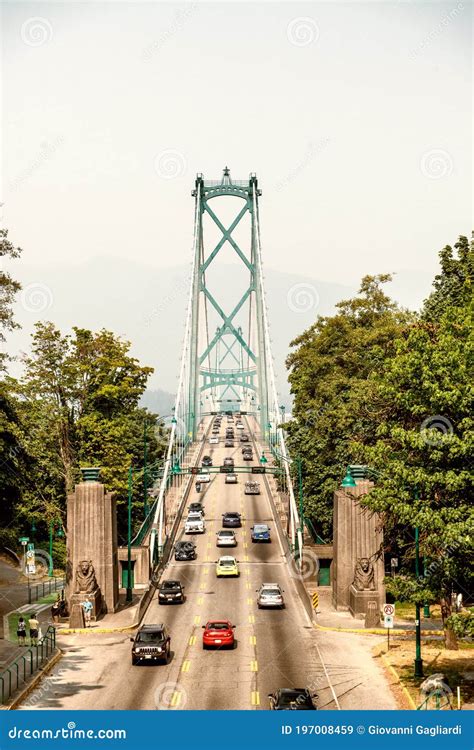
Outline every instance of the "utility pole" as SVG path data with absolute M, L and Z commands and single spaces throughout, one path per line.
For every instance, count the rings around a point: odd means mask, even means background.
M 131 544 L 132 522 L 132 485 L 133 473 L 132 466 L 129 467 L 128 482 L 128 523 L 127 546 L 127 577 L 126 600 L 127 602 L 131 602 L 133 597 L 133 591 L 131 583 L 132 566 L 131 555 Z
M 147 470 L 147 420 L 145 417 L 144 424 L 144 434 L 143 438 L 144 444 L 143 477 L 144 509 L 144 516 L 146 519 L 148 512 L 148 501 Z

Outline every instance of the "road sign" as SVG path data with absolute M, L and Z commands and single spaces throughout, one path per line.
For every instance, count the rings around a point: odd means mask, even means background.
M 319 596 L 317 592 L 314 592 L 312 595 L 312 604 L 314 609 L 316 610 L 318 606 L 319 602 Z
M 265 467 L 263 466 L 252 466 L 251 469 L 251 473 L 256 474 L 264 474 L 265 472 Z
M 383 612 L 384 616 L 391 616 L 393 617 L 395 613 L 395 605 L 390 603 L 385 603 L 383 606 Z
M 26 546 L 29 541 L 29 537 L 21 537 L 20 536 L 19 541 L 23 546 Z
M 392 629 L 394 626 L 394 620 L 393 615 L 384 615 L 384 627 L 388 629 Z
M 36 572 L 35 554 L 34 545 L 31 543 L 29 543 L 26 553 L 26 570 L 28 575 L 34 575 Z

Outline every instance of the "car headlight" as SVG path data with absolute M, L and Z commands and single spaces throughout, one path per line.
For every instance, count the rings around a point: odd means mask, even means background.
M 140 648 L 134 648 L 133 650 L 135 654 L 141 653 L 140 652 Z
M 157 650 L 159 653 L 162 652 L 162 647 L 158 647 Z

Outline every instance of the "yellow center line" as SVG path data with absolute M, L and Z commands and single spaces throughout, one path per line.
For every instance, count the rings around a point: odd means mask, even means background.
M 257 641 L 256 636 L 250 636 L 249 639 L 250 645 L 256 645 Z
M 244 557 L 244 561 L 248 562 L 249 560 L 250 559 L 248 554 L 247 553 Z
M 248 620 L 250 624 L 254 624 L 255 623 L 255 619 L 254 615 L 249 615 L 248 618 Z M 196 624 L 198 624 L 197 622 Z
M 258 664 L 256 660 L 250 662 L 250 667 L 251 671 L 256 672 L 258 671 Z
M 196 615 L 194 619 L 194 623 L 195 625 L 199 625 L 201 620 L 201 616 L 200 615 Z
M 189 660 L 185 660 L 182 665 L 182 667 L 181 671 L 184 673 L 189 672 L 190 666 L 190 662 Z
M 260 705 L 260 699 L 259 692 L 257 691 L 252 691 L 251 694 L 251 704 L 252 706 L 256 706 Z
M 248 543 L 246 542 L 244 542 L 243 545 L 244 548 L 248 548 Z
M 249 582 L 247 582 L 246 585 L 246 587 L 248 590 L 252 588 L 252 584 Z
M 195 635 L 192 635 L 189 640 L 189 645 L 192 646 L 196 644 L 197 639 Z
M 247 599 L 247 603 L 248 605 L 252 605 L 253 603 L 253 599 L 249 597 Z
M 202 605 L 204 600 L 203 601 L 203 597 L 199 597 L 197 601 L 198 606 L 199 605 Z
M 202 575 L 208 575 L 209 571 L 209 568 L 204 568 L 202 572 Z
M 176 707 L 180 704 L 181 698 L 181 691 L 175 691 L 172 696 L 171 699 L 170 704 L 172 707 Z

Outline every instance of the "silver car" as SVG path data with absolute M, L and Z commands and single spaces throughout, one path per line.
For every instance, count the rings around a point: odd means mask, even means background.
M 234 484 L 238 482 L 237 475 L 238 474 L 232 473 L 227 473 L 225 479 L 225 483 L 230 483 Z
M 237 546 L 237 542 L 234 530 L 228 530 L 224 529 L 217 532 L 217 536 L 216 547 L 233 547 Z
M 269 607 L 284 608 L 283 590 L 281 588 L 278 583 L 263 583 L 258 591 L 257 602 L 258 608 Z

